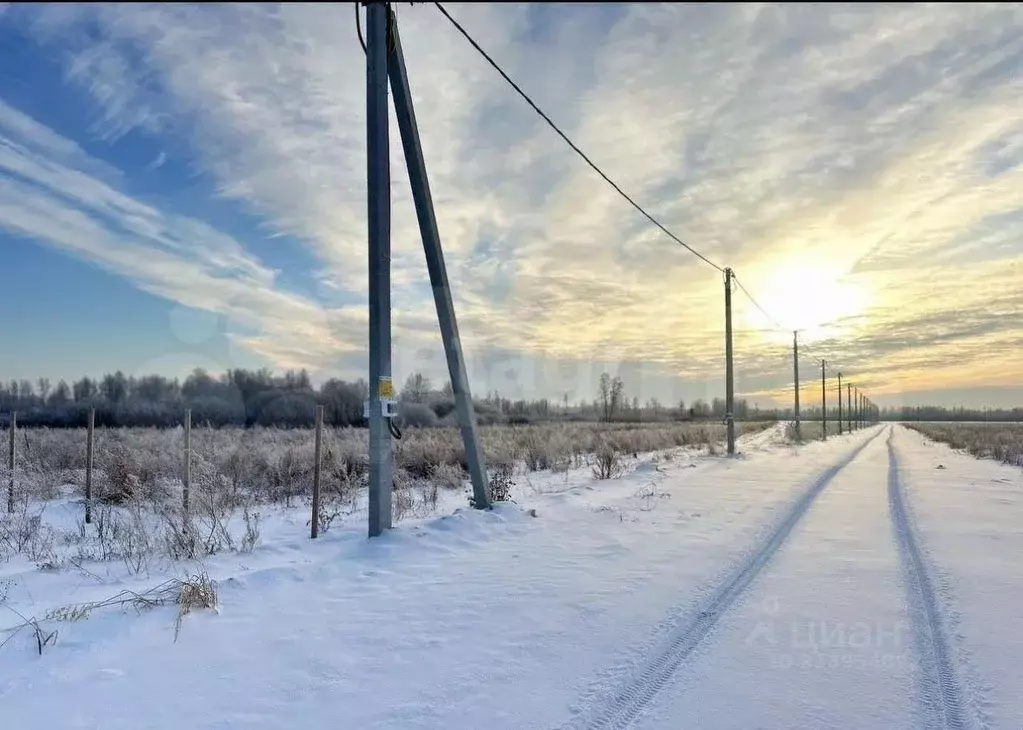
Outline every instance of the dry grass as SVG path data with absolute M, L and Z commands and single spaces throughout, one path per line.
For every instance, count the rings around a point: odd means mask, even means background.
M 560 470 L 583 465 L 586 455 L 595 453 L 601 444 L 610 443 L 621 455 L 657 451 L 682 446 L 706 446 L 724 441 L 724 426 L 718 422 L 606 424 L 573 422 L 518 426 L 489 426 L 479 429 L 488 467 Z M 193 472 L 231 494 L 248 493 L 263 502 L 289 502 L 308 493 L 312 482 L 313 432 L 307 429 L 288 430 L 258 427 L 250 429 L 197 427 L 192 430 Z M 181 429 L 97 429 L 95 448 L 94 498 L 97 502 L 121 504 L 133 498 L 159 499 L 173 492 L 181 474 L 183 438 Z M 18 437 L 18 483 L 32 483 L 36 498 L 52 498 L 54 489 L 63 484 L 84 485 L 85 453 L 85 430 L 43 429 L 24 430 Z M 458 428 L 409 428 L 395 447 L 396 466 L 415 479 L 430 479 L 443 473 L 442 481 L 455 482 L 467 466 Z M 361 428 L 326 429 L 323 446 L 323 471 L 327 480 L 358 482 L 368 473 L 368 433 Z M 739 435 L 763 430 L 769 423 L 739 423 Z
M 218 608 L 219 602 L 216 585 L 203 569 L 184 579 L 170 579 L 144 592 L 125 590 L 104 600 L 67 605 L 47 611 L 42 618 L 25 616 L 12 608 L 5 607 L 22 619 L 22 623 L 9 630 L 9 634 L 0 645 L 1 649 L 23 630 L 30 630 L 36 641 L 38 653 L 42 654 L 45 647 L 56 642 L 58 630 L 43 629 L 43 623 L 77 622 L 86 620 L 98 611 L 111 608 L 124 609 L 132 608 L 138 613 L 163 605 L 174 604 L 178 606 L 175 622 L 174 641 L 178 638 L 184 617 L 195 610 Z
M 177 640 L 184 617 L 191 612 L 198 609 L 207 609 L 214 610 L 218 608 L 219 602 L 215 584 L 206 573 L 202 571 L 188 579 L 179 582 L 177 602 L 179 608 L 175 625 L 175 641 Z
M 801 442 L 806 443 L 806 442 L 822 440 L 824 433 L 823 426 L 820 421 L 802 421 L 800 425 L 801 433 Z M 785 433 L 786 440 L 792 443 L 799 441 L 796 437 L 794 422 L 786 424 Z M 829 420 L 827 426 L 827 434 L 829 438 L 839 435 L 837 421 Z M 843 421 L 842 434 L 849 433 L 847 425 Z M 864 430 L 860 428 L 854 430 Z
M 26 429 L 17 436 L 16 513 L 0 515 L 0 560 L 22 554 L 42 567 L 75 566 L 86 572 L 88 563 L 120 561 L 131 575 L 146 572 L 155 556 L 169 560 L 198 559 L 224 552 L 249 552 L 260 540 L 261 506 L 299 506 L 310 503 L 313 478 L 313 430 L 198 428 L 192 430 L 190 513 L 181 514 L 183 435 L 181 429 L 100 429 L 96 430 L 91 524 L 58 531 L 48 526 L 43 514 L 66 487 L 84 498 L 85 470 L 85 435 L 83 430 Z M 599 479 L 613 478 L 621 473 L 622 459 L 642 453 L 667 452 L 678 447 L 705 448 L 710 455 L 723 452 L 724 424 L 708 423 L 558 423 L 480 428 L 481 439 L 495 500 L 509 499 L 514 474 L 545 470 L 593 469 Z M 464 490 L 467 465 L 458 428 L 409 428 L 395 445 L 394 520 L 427 516 L 436 511 L 440 490 Z M 320 532 L 363 509 L 368 476 L 367 431 L 342 427 L 324 432 L 322 458 Z M 768 428 L 769 423 L 739 423 L 739 435 Z
M 964 451 L 978 458 L 993 459 L 1000 462 L 1016 466 L 1023 466 L 1023 423 L 959 423 L 955 422 L 933 423 L 904 423 L 907 428 L 915 430 L 933 440 L 945 443 L 955 449 Z

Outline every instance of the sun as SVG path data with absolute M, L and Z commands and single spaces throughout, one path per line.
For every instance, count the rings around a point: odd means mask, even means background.
M 861 314 L 866 310 L 871 300 L 871 293 L 863 284 L 849 280 L 840 267 L 826 264 L 810 264 L 801 262 L 775 266 L 762 280 L 758 301 L 775 322 L 771 321 L 762 313 L 751 307 L 747 315 L 749 326 L 764 329 L 780 326 L 788 330 L 800 330 L 802 339 L 807 341 L 825 339 L 838 321 Z

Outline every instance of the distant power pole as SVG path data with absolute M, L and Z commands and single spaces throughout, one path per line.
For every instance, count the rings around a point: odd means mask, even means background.
M 734 392 L 733 343 L 731 288 L 732 270 L 727 267 L 724 271 L 725 297 L 726 362 L 726 423 L 727 453 L 731 456 L 735 454 Z
M 799 388 L 798 340 L 798 331 L 793 331 L 793 357 L 794 379 L 794 412 L 796 437 L 798 441 L 802 441 L 801 434 Z
M 843 432 L 842 398 L 842 375 L 839 371 L 838 376 L 838 388 L 837 392 L 838 398 L 838 432 L 841 436 Z
M 827 415 L 826 392 L 826 361 L 822 358 L 821 363 L 822 407 L 822 440 L 827 440 Z
M 852 388 L 851 384 L 847 383 L 847 419 L 848 431 L 851 433 L 853 429 L 853 424 L 852 420 L 853 416 L 852 395 Z

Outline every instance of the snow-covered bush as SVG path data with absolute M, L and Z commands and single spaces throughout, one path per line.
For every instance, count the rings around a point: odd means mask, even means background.
M 592 467 L 592 472 L 595 478 L 602 480 L 612 479 L 621 475 L 624 469 L 618 450 L 611 441 L 603 441 L 598 444 L 595 455 L 595 461 Z

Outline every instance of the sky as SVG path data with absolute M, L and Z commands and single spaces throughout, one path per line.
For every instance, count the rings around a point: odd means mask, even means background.
M 447 9 L 589 156 L 663 224 L 714 262 L 731 268 L 770 318 L 738 290 L 734 297 L 736 391 L 756 404 L 789 403 L 793 380 L 791 330 L 799 329 L 804 403 L 820 403 L 820 358 L 832 391 L 838 371 L 880 403 L 993 406 L 1023 404 L 1023 6 L 1016 4 L 449 4 Z M 0 4 L 0 259 L 6 315 L 0 317 L 0 378 L 73 378 L 113 371 L 183 375 L 196 367 L 307 368 L 316 380 L 367 376 L 366 75 L 352 4 Z M 601 371 L 622 375 L 628 395 L 674 402 L 724 393 L 723 277 L 655 228 L 580 160 L 481 58 L 431 3 L 395 6 L 473 394 L 496 390 L 509 397 L 593 398 Z M 412 371 L 447 378 L 437 319 L 392 107 L 390 118 L 394 375 L 399 382 Z

